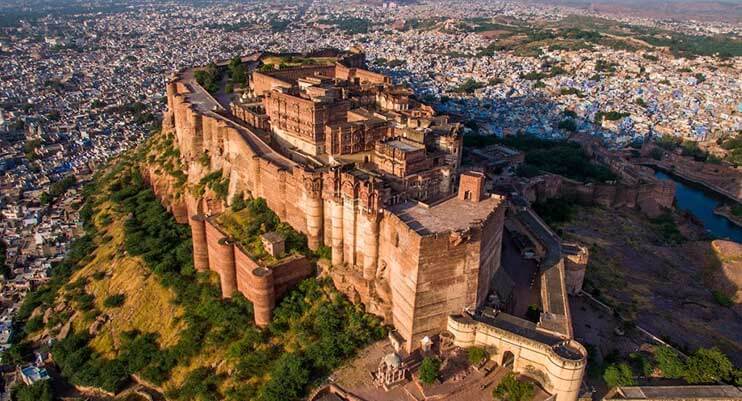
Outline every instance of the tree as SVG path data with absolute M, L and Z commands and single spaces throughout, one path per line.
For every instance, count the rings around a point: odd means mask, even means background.
M 661 346 L 655 350 L 654 355 L 658 367 L 661 371 L 663 376 L 667 378 L 679 378 L 685 373 L 685 365 L 676 351 L 668 346 Z
M 42 380 L 44 381 L 39 381 L 29 386 L 27 385 L 19 385 L 15 387 L 12 392 L 12 399 L 15 401 L 53 401 L 53 392 L 49 380 Z
M 439 372 L 441 364 L 440 360 L 434 357 L 425 357 L 422 362 L 419 369 L 419 377 L 422 382 L 426 384 L 432 384 L 438 377 Z
M 473 365 L 478 365 L 487 358 L 487 352 L 483 348 L 477 347 L 472 347 L 467 349 L 467 355 L 469 362 Z
M 247 205 L 244 199 L 243 192 L 238 192 L 240 193 L 235 193 L 232 198 L 231 210 L 234 212 L 237 212 L 245 208 Z
M 695 353 L 688 358 L 686 365 L 686 369 L 683 376 L 685 380 L 692 384 L 713 383 L 729 379 L 734 368 L 728 357 L 717 348 L 699 348 Z
M 234 57 L 230 62 L 228 67 L 233 83 L 239 85 L 244 85 L 247 81 L 247 71 L 245 65 L 241 61 L 240 57 Z
M 633 373 L 629 365 L 625 363 L 621 363 L 619 364 L 612 364 L 608 366 L 604 372 L 603 377 L 604 380 L 609 387 L 624 386 L 629 386 L 634 385 Z
M 503 379 L 493 391 L 493 397 L 505 401 L 529 401 L 533 396 L 535 391 L 533 383 L 527 382 L 522 382 L 518 380 L 514 374 L 510 371 Z
M 304 388 L 309 382 L 310 372 L 306 365 L 303 357 L 295 353 L 285 353 L 275 363 L 270 373 L 271 379 L 261 388 L 259 400 L 268 401 L 284 401 L 297 400 L 302 397 Z
M 116 307 L 122 306 L 125 300 L 125 294 L 115 294 L 107 297 L 104 301 L 104 306 L 111 308 Z

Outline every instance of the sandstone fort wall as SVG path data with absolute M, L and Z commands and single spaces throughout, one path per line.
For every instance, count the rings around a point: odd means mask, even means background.
M 389 320 L 406 340 L 407 348 L 412 349 L 422 337 L 445 329 L 447 315 L 478 306 L 490 287 L 483 277 L 490 277 L 499 266 L 502 221 L 505 207 L 496 207 L 488 218 L 465 232 L 439 233 L 435 236 L 417 233 L 395 215 L 381 208 L 381 185 L 373 180 L 364 180 L 337 167 L 315 171 L 286 158 L 268 146 L 269 139 L 225 119 L 216 111 L 202 109 L 197 99 L 205 95 L 202 88 L 178 82 L 168 84 L 168 104 L 173 105 L 165 125 L 172 125 L 183 162 L 189 167 L 188 184 L 196 187 L 201 177 L 218 170 L 229 182 L 227 200 L 237 193 L 263 198 L 280 219 L 307 236 L 310 249 L 317 249 L 323 244 L 331 248 L 332 266 L 343 266 L 354 285 L 345 287 L 351 300 L 360 294 L 369 311 Z M 194 220 L 193 224 L 195 265 L 218 272 L 226 297 L 238 290 L 256 304 L 256 322 L 265 324 L 278 297 L 308 273 L 304 265 L 272 266 L 270 275 L 255 274 L 258 268 L 212 224 L 206 221 L 203 235 Z M 220 213 L 225 203 L 208 192 L 200 198 L 190 195 L 187 202 L 190 215 Z M 202 166 L 200 160 L 205 153 L 208 157 L 208 166 Z M 480 243 L 484 232 L 488 242 Z
M 637 208 L 650 217 L 660 215 L 663 209 L 672 208 L 675 194 L 674 185 L 670 182 L 660 180 L 632 185 L 618 184 L 587 184 L 571 180 L 561 176 L 548 174 L 536 178 L 530 181 L 529 187 L 524 189 L 524 194 L 530 202 L 541 202 L 555 198 L 563 198 L 590 205 L 596 205 L 608 208 L 622 207 Z

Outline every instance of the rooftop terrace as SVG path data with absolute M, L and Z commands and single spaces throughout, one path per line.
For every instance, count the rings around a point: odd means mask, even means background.
M 455 197 L 433 205 L 427 205 L 421 202 L 410 201 L 392 206 L 388 209 L 399 217 L 409 227 L 421 235 L 428 235 L 451 231 L 464 230 L 476 223 L 485 220 L 489 215 L 503 200 L 497 196 L 492 196 L 479 202 L 464 201 Z

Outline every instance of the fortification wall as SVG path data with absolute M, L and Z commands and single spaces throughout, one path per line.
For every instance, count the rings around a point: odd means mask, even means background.
M 172 124 L 184 164 L 189 166 L 187 185 L 197 187 L 201 177 L 218 170 L 229 180 L 227 200 L 237 193 L 263 198 L 280 219 L 307 236 L 310 249 L 317 249 L 322 243 L 331 247 L 334 279 L 351 299 L 361 299 L 369 312 L 377 314 L 395 326 L 407 341 L 408 348 L 412 349 L 423 336 L 433 334 L 445 328 L 447 315 L 477 304 L 489 287 L 479 284 L 499 267 L 503 207 L 497 208 L 496 214 L 470 232 L 441 235 L 437 238 L 424 238 L 390 212 L 383 211 L 381 185 L 373 179 L 362 179 L 341 169 L 318 172 L 299 165 L 274 152 L 260 137 L 210 111 L 200 111 L 186 101 L 192 90 L 203 90 L 197 87 L 192 88 L 180 82 L 168 84 L 168 101 L 172 106 Z M 268 277 L 255 278 L 256 265 L 237 247 L 232 246 L 231 255 L 219 241 L 225 236 L 207 222 L 204 230 L 206 255 L 194 243 L 194 254 L 201 255 L 197 263 L 219 273 L 224 288 L 241 293 L 258 304 L 256 320 L 263 324 L 270 319 L 269 312 L 277 299 L 301 278 L 311 273 L 310 267 L 289 264 L 272 267 L 273 294 L 266 290 Z M 190 211 L 205 214 L 216 213 L 228 203 L 207 191 L 203 197 L 188 202 Z M 488 244 L 480 244 L 483 229 L 487 231 Z M 201 235 L 197 224 L 192 230 L 195 238 Z M 204 154 L 208 156 L 207 165 L 202 164 Z
M 228 298 L 232 297 L 237 287 L 235 265 L 235 258 L 234 245 L 232 241 L 208 219 L 205 223 L 205 227 L 209 267 L 210 270 L 215 272 L 219 275 L 222 294 L 223 298 Z
M 350 68 L 338 63 L 335 67 L 335 76 L 340 79 L 347 80 L 351 80 L 354 78 L 358 78 L 361 82 L 380 83 L 387 83 L 391 82 L 390 78 L 382 74 L 376 73 L 360 68 Z
M 642 182 L 635 185 L 615 184 L 587 184 L 575 181 L 556 175 L 548 174 L 532 180 L 529 187 L 525 188 L 524 193 L 530 202 L 541 202 L 556 198 L 563 198 L 589 205 L 596 205 L 607 208 L 623 207 L 636 208 L 652 218 L 661 214 L 663 209 L 672 207 L 675 194 L 674 186 L 670 183 L 660 180 L 655 180 L 651 182 Z
M 499 364 L 505 364 L 512 359 L 512 367 L 515 372 L 526 375 L 539 382 L 546 391 L 556 396 L 556 401 L 575 401 L 578 397 L 586 365 L 586 359 L 587 353 L 583 346 L 574 340 L 567 340 L 550 345 L 529 338 L 464 316 L 449 316 L 447 330 L 454 336 L 454 343 L 460 347 L 483 346 L 492 347 L 493 354 L 489 356 Z
M 379 255 L 380 269 L 387 271 L 391 285 L 392 317 L 395 329 L 406 341 L 407 349 L 414 349 L 423 337 L 436 335 L 445 328 L 448 315 L 481 305 L 489 291 L 491 278 L 500 266 L 500 260 L 504 207 L 498 207 L 481 223 L 463 232 L 455 231 L 423 236 L 413 230 L 392 213 L 385 213 L 381 223 Z
M 291 288 L 312 274 L 312 265 L 306 257 L 297 255 L 287 257 L 270 266 L 265 266 L 252 258 L 236 242 L 231 239 L 213 222 L 200 216 L 196 216 L 193 220 L 198 225 L 203 224 L 204 229 L 206 256 L 208 268 L 219 275 L 223 298 L 231 298 L 237 290 L 253 303 L 255 321 L 257 325 L 263 327 L 270 323 L 272 313 L 277 301 Z M 194 235 L 194 256 L 197 242 L 200 246 L 205 245 Z

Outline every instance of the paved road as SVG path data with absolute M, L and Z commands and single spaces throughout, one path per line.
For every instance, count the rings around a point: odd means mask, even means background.
M 522 257 L 512 237 L 506 231 L 503 233 L 502 252 L 502 265 L 515 284 L 513 291 L 514 299 L 514 303 L 513 314 L 520 317 L 524 317 L 529 305 L 539 303 L 538 284 L 538 280 L 535 280 L 535 284 L 531 288 L 531 283 L 538 271 L 537 263 L 533 260 L 529 260 Z

